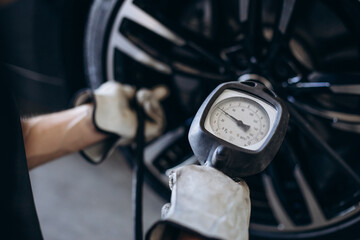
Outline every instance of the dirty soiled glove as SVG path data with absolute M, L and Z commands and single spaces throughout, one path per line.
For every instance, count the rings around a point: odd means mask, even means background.
M 146 240 L 181 239 L 211 239 L 234 240 L 247 240 L 250 214 L 251 207 L 249 195 L 249 189 L 246 183 L 243 181 L 236 182 L 221 172 L 209 166 L 202 166 L 190 165 L 175 169 L 169 177 L 169 184 L 172 191 L 171 202 L 165 205 L 162 210 L 162 220 L 155 224 L 146 235 Z
M 143 109 L 146 116 L 145 125 L 145 137 L 148 142 L 161 134 L 165 125 L 165 116 L 159 101 L 167 96 L 168 91 L 164 86 L 157 87 L 151 90 L 145 89 L 141 89 L 136 93 L 135 88 L 128 85 L 121 84 L 115 81 L 108 81 L 94 91 L 86 90 L 79 93 L 76 98 L 74 104 L 76 106 L 86 103 L 92 102 L 94 104 L 93 119 L 93 123 L 98 130 L 105 133 L 111 134 L 112 136 L 101 142 L 95 144 L 84 149 L 80 152 L 84 157 L 92 163 L 100 163 L 106 158 L 115 150 L 117 146 L 122 146 L 130 144 L 134 140 L 137 130 L 138 124 L 136 111 L 130 107 L 130 102 L 136 98 L 138 103 Z

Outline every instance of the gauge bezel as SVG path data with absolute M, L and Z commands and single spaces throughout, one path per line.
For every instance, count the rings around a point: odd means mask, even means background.
M 274 157 L 281 145 L 286 133 L 289 115 L 285 105 L 281 99 L 273 92 L 260 83 L 250 81 L 248 82 L 230 82 L 219 85 L 206 99 L 201 106 L 195 116 L 189 132 L 189 142 L 194 153 L 202 164 L 214 165 L 213 158 L 215 153 L 219 147 L 226 150 L 226 158 L 223 159 L 221 164 L 215 167 L 232 177 L 249 176 L 260 172 L 265 169 Z M 276 110 L 277 114 L 272 127 L 269 131 L 266 139 L 259 148 L 253 150 L 237 146 L 216 136 L 205 128 L 205 120 L 219 96 L 227 89 L 243 93 L 261 100 L 272 106 Z

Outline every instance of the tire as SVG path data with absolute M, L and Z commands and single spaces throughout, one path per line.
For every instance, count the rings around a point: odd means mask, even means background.
M 252 238 L 281 239 L 329 239 L 340 238 L 352 239 L 359 235 L 360 211 L 360 192 L 359 183 L 360 168 L 357 157 L 360 153 L 355 143 L 360 141 L 360 90 L 360 45 L 360 4 L 356 0 L 336 1 L 295 1 L 291 0 L 263 1 L 261 7 L 254 7 L 258 1 L 241 0 L 224 3 L 212 1 L 213 6 L 207 0 L 171 2 L 143 0 L 139 1 L 95 0 L 90 10 L 85 37 L 85 71 L 90 86 L 96 88 L 103 82 L 112 79 L 142 87 L 150 87 L 160 84 L 166 84 L 172 95 L 163 103 L 169 123 L 163 136 L 147 145 L 146 153 L 147 178 L 149 182 L 160 195 L 168 198 L 166 171 L 181 164 L 196 163 L 187 140 L 187 131 L 193 115 L 207 94 L 219 83 L 254 74 L 268 80 L 283 99 L 294 109 L 286 139 L 277 157 L 265 172 L 246 179 L 252 192 L 252 214 L 250 230 Z M 233 17 L 241 7 L 249 6 L 250 12 L 240 12 L 239 19 Z M 130 162 L 133 158 L 133 149 L 122 149 Z M 262 21 L 256 22 L 255 12 L 262 8 Z M 285 12 L 289 12 L 291 17 L 288 21 Z M 226 24 L 219 24 L 226 19 Z

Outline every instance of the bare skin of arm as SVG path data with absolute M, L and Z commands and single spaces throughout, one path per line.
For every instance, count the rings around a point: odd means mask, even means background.
M 95 143 L 105 139 L 107 135 L 96 130 L 96 129 L 92 121 L 92 116 L 93 108 L 92 104 L 85 104 L 74 108 L 56 113 L 48 114 L 21 120 L 26 155 L 29 169 L 33 168 L 57 158 L 80 150 Z

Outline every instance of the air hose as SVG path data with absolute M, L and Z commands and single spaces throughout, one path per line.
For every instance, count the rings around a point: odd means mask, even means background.
M 145 127 L 145 115 L 143 109 L 137 101 L 135 104 L 137 113 L 138 125 L 136 137 L 136 159 L 133 170 L 132 200 L 133 206 L 132 205 L 133 210 L 134 232 L 134 240 L 142 240 L 143 236 L 143 193 L 144 171 L 144 157 L 145 137 L 144 133 Z

